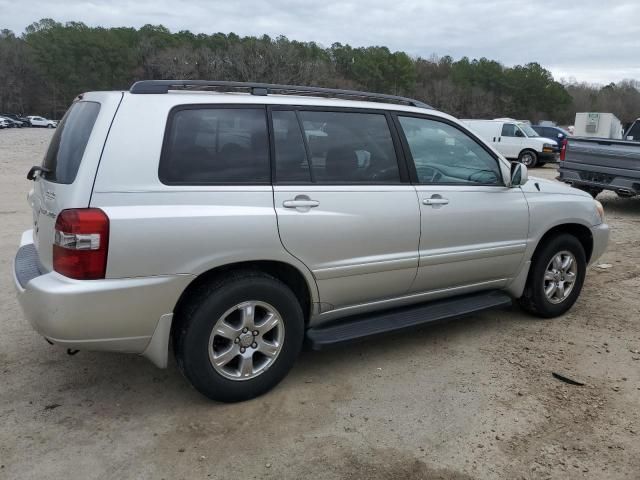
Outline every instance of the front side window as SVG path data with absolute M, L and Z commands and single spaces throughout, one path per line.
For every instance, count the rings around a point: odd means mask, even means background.
M 478 143 L 464 132 L 449 124 L 434 120 L 412 117 L 399 117 L 400 124 L 405 135 L 415 166 L 419 183 L 424 184 L 469 184 L 502 185 L 501 173 L 497 159 L 492 156 Z
M 276 155 L 276 178 L 278 182 L 311 182 L 319 184 L 369 184 L 400 183 L 400 175 L 393 142 L 385 115 L 373 113 L 331 112 L 319 111 L 273 112 L 273 119 Z
M 502 128 L 501 136 L 506 137 L 514 137 L 518 136 L 516 134 L 517 128 L 515 124 L 504 124 Z
M 160 180 L 166 184 L 264 184 L 270 181 L 267 126 L 265 110 L 260 108 L 222 108 L 191 108 L 175 110 L 170 114 L 159 171 Z

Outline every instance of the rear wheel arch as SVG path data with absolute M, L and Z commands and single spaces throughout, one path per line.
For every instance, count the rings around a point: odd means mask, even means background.
M 197 276 L 185 289 L 180 296 L 174 309 L 174 320 L 171 327 L 172 333 L 177 328 L 181 317 L 180 312 L 189 302 L 204 286 L 216 281 L 222 277 L 236 274 L 240 275 L 244 272 L 257 272 L 269 275 L 285 284 L 294 294 L 298 300 L 304 314 L 305 324 L 309 322 L 312 312 L 314 297 L 313 289 L 316 285 L 310 285 L 304 274 L 296 267 L 285 262 L 261 260 L 262 261 L 246 261 L 222 265 L 206 271 Z

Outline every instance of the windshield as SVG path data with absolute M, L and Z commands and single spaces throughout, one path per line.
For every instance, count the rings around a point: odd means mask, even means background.
M 537 132 L 529 125 L 524 123 L 518 123 L 518 127 L 525 133 L 527 137 L 537 137 L 539 136 Z

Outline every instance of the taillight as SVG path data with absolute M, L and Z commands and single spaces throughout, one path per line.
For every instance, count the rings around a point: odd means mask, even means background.
M 560 156 L 559 160 L 562 161 L 564 161 L 566 156 L 567 140 L 568 139 L 563 139 L 562 146 L 560 152 Z
M 64 210 L 58 215 L 55 226 L 55 235 L 53 249 L 53 267 L 55 271 L 70 278 L 85 280 L 105 278 L 107 260 L 109 233 L 109 220 L 107 216 L 102 210 L 94 208 L 70 209 Z

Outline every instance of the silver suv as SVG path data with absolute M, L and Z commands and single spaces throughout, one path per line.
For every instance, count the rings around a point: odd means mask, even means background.
M 170 344 L 183 375 L 204 395 L 220 401 L 237 401 L 257 396 L 275 386 L 291 368 L 304 343 L 317 349 L 509 304 L 516 298 L 524 309 L 543 318 L 561 315 L 576 302 L 588 265 L 602 254 L 609 239 L 601 205 L 587 194 L 556 182 L 527 178 L 526 166 L 510 163 L 456 119 L 411 99 L 360 92 L 277 85 L 198 81 L 142 81 L 126 92 L 91 92 L 78 97 L 60 123 L 41 166 L 33 167 L 27 177 L 35 182 L 28 198 L 33 210 L 33 229 L 23 233 L 14 268 L 19 301 L 32 326 L 50 342 L 74 350 L 106 350 L 142 354 L 160 367 L 167 366 Z

